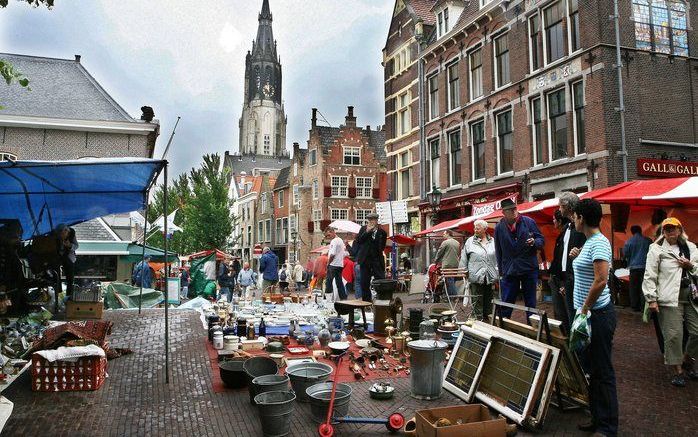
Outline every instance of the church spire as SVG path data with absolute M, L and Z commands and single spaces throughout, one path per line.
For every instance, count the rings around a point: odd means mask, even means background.
M 276 44 L 273 37 L 272 24 L 272 14 L 271 14 L 268 0 L 263 0 L 262 10 L 259 15 L 258 22 L 259 21 L 257 35 L 253 49 L 253 57 L 260 58 L 266 58 L 267 60 L 276 61 L 277 55 L 276 48 Z
M 263 18 L 270 20 L 272 20 L 272 16 L 271 14 L 268 0 L 263 0 L 262 10 L 260 14 L 260 19 Z

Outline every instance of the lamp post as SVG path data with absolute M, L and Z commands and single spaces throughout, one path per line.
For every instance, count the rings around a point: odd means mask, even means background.
M 296 231 L 292 229 L 291 234 L 291 238 L 293 242 L 293 258 L 294 262 L 298 262 L 296 255 L 297 245 L 297 237 L 298 235 Z
M 427 198 L 433 214 L 432 221 L 433 225 L 437 224 L 438 220 L 437 214 L 440 207 L 441 200 L 442 198 L 442 194 L 440 190 L 434 184 L 431 191 L 427 194 Z

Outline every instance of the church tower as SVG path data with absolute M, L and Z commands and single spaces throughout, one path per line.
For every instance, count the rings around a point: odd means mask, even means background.
M 277 54 L 277 44 L 273 37 L 272 26 L 272 17 L 268 0 L 263 0 L 262 9 L 258 17 L 258 29 L 256 38 L 253 42 L 252 50 L 247 52 L 246 58 L 243 111 L 239 123 L 240 132 L 239 143 L 239 152 L 243 155 L 251 154 L 274 157 L 287 157 L 288 153 L 286 149 L 286 131 L 287 119 L 285 115 L 282 99 L 282 76 L 280 60 Z

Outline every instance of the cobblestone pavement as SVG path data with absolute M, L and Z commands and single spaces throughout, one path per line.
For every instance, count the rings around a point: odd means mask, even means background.
M 104 317 L 116 322 L 110 342 L 116 347 L 131 347 L 136 353 L 110 361 L 108 371 L 109 377 L 103 387 L 95 392 L 35 393 L 30 390 L 28 371 L 2 394 L 14 402 L 14 411 L 3 432 L 2 436 L 211 436 L 234 435 L 241 437 L 261 435 L 261 427 L 255 409 L 250 405 L 247 390 L 217 394 L 212 392 L 211 375 L 202 327 L 196 312 L 171 310 L 170 384 L 164 383 L 163 340 L 164 323 L 162 310 L 147 310 L 140 316 L 134 311 L 106 311 Z M 698 382 L 692 382 L 683 390 L 668 385 L 668 371 L 663 367 L 652 329 L 640 322 L 639 316 L 620 309 L 614 352 L 621 409 L 621 435 L 691 435 L 695 430 L 695 419 L 698 415 Z M 446 391 L 441 399 L 434 401 L 418 401 L 409 396 L 409 378 L 395 379 L 396 397 L 389 401 L 370 400 L 367 391 L 371 383 L 354 383 L 350 413 L 355 416 L 384 417 L 397 411 L 410 418 L 416 409 L 460 403 Z M 586 435 L 576 431 L 576 424 L 584 420 L 582 411 L 562 412 L 551 406 L 542 435 Z M 316 436 L 316 425 L 312 422 L 309 405 L 298 403 L 293 416 L 291 436 Z M 356 436 L 388 435 L 384 426 L 340 424 L 336 426 L 337 435 Z

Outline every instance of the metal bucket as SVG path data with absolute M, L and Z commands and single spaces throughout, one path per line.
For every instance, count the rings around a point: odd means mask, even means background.
M 306 393 L 310 399 L 312 419 L 317 423 L 322 423 L 326 421 L 332 390 L 332 382 L 323 382 L 307 388 Z M 336 389 L 332 415 L 335 417 L 342 417 L 347 416 L 349 410 L 350 400 L 352 389 L 348 384 L 338 383 Z
M 441 396 L 444 370 L 445 352 L 447 348 L 447 344 L 442 341 L 430 340 L 416 340 L 408 343 L 408 347 L 410 354 L 410 364 L 411 396 L 415 398 L 428 400 L 437 399 Z
M 253 379 L 252 383 L 249 387 L 252 397 L 252 401 L 254 404 L 254 398 L 259 394 L 272 391 L 289 391 L 288 383 L 290 378 L 286 375 L 263 375 Z
M 265 357 L 253 357 L 245 361 L 243 368 L 247 376 L 248 385 L 250 398 L 250 402 L 254 404 L 254 398 L 255 394 L 252 384 L 253 379 L 259 376 L 270 375 L 274 375 L 278 373 L 278 366 L 271 358 Z
M 291 416 L 293 412 L 294 404 L 296 397 L 293 392 L 285 391 L 270 391 L 257 395 L 254 399 L 259 411 L 259 416 L 264 437 L 278 437 L 290 435 L 291 421 Z
M 325 381 L 328 379 L 333 370 L 331 366 L 323 363 L 312 362 L 294 365 L 291 368 L 287 368 L 286 373 L 290 380 L 293 389 L 297 396 L 297 400 L 301 402 L 309 402 L 309 398 L 306 393 L 306 389 L 311 386 Z

